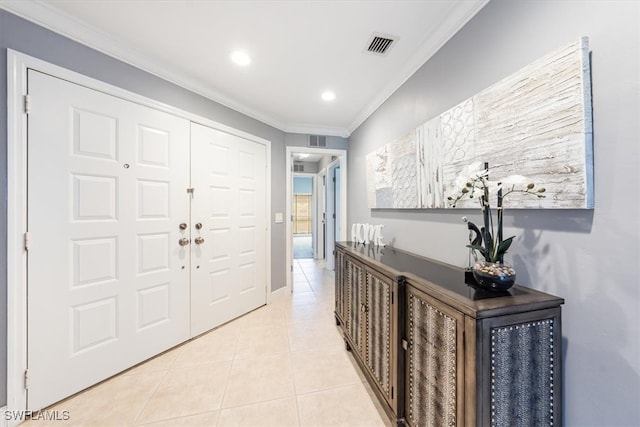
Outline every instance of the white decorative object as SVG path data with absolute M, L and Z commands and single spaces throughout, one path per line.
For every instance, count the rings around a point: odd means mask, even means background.
M 377 246 L 385 246 L 383 240 L 382 231 L 383 225 L 377 225 L 354 223 L 351 230 L 351 241 L 358 244 L 373 244 Z
M 419 126 L 415 130 L 369 154 L 366 159 L 369 208 L 449 208 L 445 196 L 456 191 L 455 180 L 467 165 L 477 162 L 488 162 L 492 181 L 498 181 L 513 174 L 525 175 L 546 189 L 546 198 L 538 199 L 515 195 L 510 201 L 510 208 L 593 208 L 593 161 L 591 87 L 588 40 L 585 36 L 576 42 L 549 54 Z M 461 200 L 457 207 L 472 207 L 474 200 Z
M 382 229 L 385 225 L 376 225 L 375 228 L 375 232 L 374 245 L 383 247 L 386 245 L 383 241 Z

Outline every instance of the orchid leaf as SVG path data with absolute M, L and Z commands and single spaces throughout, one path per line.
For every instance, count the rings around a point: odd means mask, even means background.
M 483 246 L 475 244 L 470 244 L 465 246 L 471 249 L 478 251 L 482 256 L 486 258 L 486 254 L 485 249 Z
M 515 236 L 508 237 L 510 238 L 505 239 L 501 242 L 499 244 L 496 251 L 496 255 L 499 257 L 505 253 L 506 253 L 509 248 L 511 245 Z

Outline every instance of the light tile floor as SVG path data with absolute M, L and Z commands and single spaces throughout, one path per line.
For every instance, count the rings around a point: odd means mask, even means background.
M 388 425 L 388 421 L 350 353 L 346 352 L 341 334 L 333 318 L 334 296 L 334 273 L 324 269 L 324 263 L 308 259 L 294 260 L 294 293 L 167 352 L 52 407 L 47 411 L 69 411 L 70 420 L 50 422 L 34 419 L 22 425 L 30 427 L 59 426 L 247 426 L 362 426 L 371 427 Z

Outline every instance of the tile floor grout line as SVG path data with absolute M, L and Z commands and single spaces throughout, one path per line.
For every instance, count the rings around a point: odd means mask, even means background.
M 305 289 L 299 292 L 297 301 L 314 300 L 309 304 L 296 304 L 294 297 L 296 293 L 295 287 L 284 303 L 271 311 L 268 305 L 253 311 L 266 310 L 245 321 L 233 326 L 226 333 L 233 334 L 231 359 L 224 362 L 229 364 L 228 373 L 219 380 L 222 386 L 219 406 L 211 410 L 198 409 L 196 413 L 186 413 L 180 416 L 164 415 L 172 418 L 152 420 L 144 425 L 169 425 L 186 422 L 192 424 L 191 416 L 200 420 L 214 418 L 216 422 L 209 424 L 222 427 L 229 421 L 238 422 L 235 411 L 222 418 L 223 411 L 234 411 L 240 409 L 238 413 L 251 417 L 252 409 L 244 409 L 257 404 L 262 422 L 279 418 L 282 408 L 287 408 L 287 425 L 297 425 L 303 427 L 345 422 L 343 418 L 336 418 L 336 410 L 346 410 L 345 416 L 354 404 L 366 409 L 373 404 L 373 412 L 364 413 L 374 425 L 389 425 L 369 391 L 367 381 L 359 372 L 359 367 L 354 365 L 353 355 L 348 354 L 349 367 L 336 356 L 344 351 L 341 343 L 342 335 L 333 322 L 334 316 L 335 289 L 334 272 L 325 269 L 324 260 L 295 260 L 294 278 L 304 279 L 299 285 Z M 245 332 L 253 326 L 260 325 L 263 321 L 284 331 L 287 345 L 277 344 L 285 350 L 272 357 L 288 358 L 291 375 L 294 408 L 289 408 L 286 403 L 266 404 L 292 398 L 288 396 L 275 397 L 273 393 L 260 394 L 262 401 L 248 402 L 223 409 L 225 399 L 231 390 L 230 385 L 234 364 L 247 360 L 239 355 L 240 339 Z M 153 387 L 144 388 L 144 393 L 149 393 L 127 425 L 140 426 L 147 408 L 152 409 L 151 403 L 171 375 L 179 375 L 179 369 L 193 368 L 197 372 L 198 366 L 221 363 L 210 359 L 198 349 L 187 347 L 189 343 L 196 342 L 215 329 L 180 345 L 180 349 L 166 369 L 155 369 L 158 381 Z M 309 382 L 306 362 L 302 353 L 320 353 L 335 354 L 336 358 L 328 356 L 326 365 L 319 373 L 320 377 Z M 331 384 L 345 380 L 343 374 L 340 381 L 327 381 L 324 377 L 330 372 L 343 368 L 356 369 L 357 377 L 352 380 L 346 378 L 347 384 Z M 310 412 L 309 402 L 323 403 L 325 399 L 334 402 L 328 414 Z M 180 390 L 171 409 L 180 414 L 181 399 L 188 399 L 189 390 Z M 341 391 L 342 398 L 337 402 L 330 397 L 338 391 L 350 389 L 355 391 L 364 386 L 364 394 Z M 91 413 L 86 413 L 81 422 L 92 425 Z M 306 383 L 320 388 L 303 392 Z M 198 362 L 192 366 L 179 366 L 179 359 L 184 363 Z M 257 367 L 256 375 L 267 372 Z M 282 315 L 284 322 L 278 322 L 278 315 Z M 354 394 L 354 400 L 349 400 L 349 394 Z M 294 357 L 301 363 L 294 365 Z M 27 427 L 38 427 L 33 422 Z M 122 402 L 121 410 L 128 407 Z M 329 333 L 335 329 L 336 337 Z M 239 391 L 245 393 L 242 384 Z M 294 351 L 294 341 L 298 349 Z M 272 382 L 264 382 L 266 387 Z M 283 360 L 279 365 L 286 366 Z M 210 342 L 216 346 L 216 340 Z M 134 376 L 139 374 L 119 375 Z M 300 406 L 300 398 L 304 404 Z
M 139 422 L 141 416 L 144 412 L 149 403 L 162 384 L 163 384 L 169 373 L 170 367 L 164 371 L 164 374 L 162 378 L 154 388 L 153 392 L 149 396 L 146 400 L 144 404 L 141 408 L 133 422 L 132 426 L 139 426 L 144 424 Z M 171 365 L 175 362 L 174 358 Z M 177 354 L 176 357 L 177 359 Z
M 223 410 L 223 406 L 227 391 L 232 371 L 237 354 L 239 340 L 239 336 L 242 332 L 237 325 L 236 327 L 238 329 L 235 334 L 234 347 L 233 355 L 225 383 L 218 410 L 218 415 L 216 419 L 216 427 L 219 426 L 222 413 Z M 237 360 L 242 360 L 241 358 Z
M 296 375 L 294 367 L 293 356 L 293 352 L 291 346 L 291 341 L 289 341 L 290 347 L 289 345 L 291 363 L 292 367 L 292 375 L 294 391 L 296 410 L 296 414 L 298 426 L 302 426 L 302 418 L 300 412 L 300 407 L 298 399 L 298 394 L 296 386 Z M 309 288 L 314 291 L 305 275 L 306 283 Z M 304 276 L 304 270 L 303 273 Z M 315 293 L 314 296 L 315 298 Z

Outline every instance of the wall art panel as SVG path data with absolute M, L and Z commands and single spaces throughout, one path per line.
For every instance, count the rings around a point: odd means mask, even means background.
M 585 36 L 578 41 L 549 54 L 416 128 L 408 134 L 384 146 L 367 156 L 369 208 L 448 208 L 447 197 L 457 193 L 461 174 L 464 168 L 475 162 L 489 162 L 490 180 L 497 181 L 511 175 L 523 175 L 538 186 L 546 188 L 546 199 L 528 197 L 513 193 L 507 203 L 507 208 L 593 208 L 593 157 L 591 96 L 588 40 Z M 464 199 L 458 202 L 458 207 L 477 207 L 477 200 Z
M 366 158 L 368 178 L 368 198 L 370 207 L 379 208 L 420 208 L 417 173 L 418 168 L 417 157 L 416 132 L 413 131 L 371 153 Z

